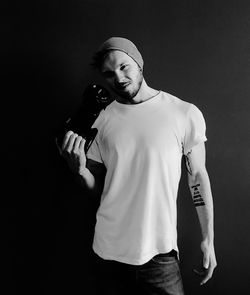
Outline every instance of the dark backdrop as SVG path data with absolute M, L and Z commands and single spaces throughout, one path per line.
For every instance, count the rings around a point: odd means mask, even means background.
M 109 36 L 127 37 L 137 44 L 145 60 L 145 78 L 150 86 L 166 91 L 195 104 L 203 111 L 207 124 L 207 166 L 211 180 L 215 207 L 215 241 L 218 264 L 213 279 L 201 288 L 192 270 L 200 261 L 200 228 L 187 186 L 185 172 L 181 180 L 178 202 L 179 212 L 178 225 L 182 272 L 187 294 L 241 294 L 249 286 L 250 232 L 249 212 L 250 206 L 249 192 L 250 164 L 249 111 L 250 83 L 250 1 L 201 1 L 197 0 L 153 1 L 86 0 L 66 1 L 50 0 L 1 4 L 1 85 L 2 151 L 1 236 L 4 249 L 1 253 L 1 265 L 3 272 L 1 287 L 3 294 L 95 294 L 94 289 L 91 243 L 98 201 L 85 194 L 76 185 L 65 164 L 59 156 L 54 143 L 54 133 L 63 121 L 76 110 L 81 101 L 83 91 L 88 83 L 100 81 L 89 65 L 91 54 Z

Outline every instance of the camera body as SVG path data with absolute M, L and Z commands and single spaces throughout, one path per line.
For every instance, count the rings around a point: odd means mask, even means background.
M 85 88 L 83 95 L 83 99 L 82 103 L 73 116 L 69 117 L 62 125 L 57 133 L 56 138 L 56 143 L 59 148 L 62 146 L 63 140 L 66 133 L 70 130 L 82 136 L 86 140 L 85 147 L 85 153 L 87 152 L 96 135 L 98 131 L 96 128 L 92 128 L 93 123 L 99 115 L 102 110 L 106 108 L 106 106 L 112 102 L 110 95 L 107 89 L 100 85 L 96 84 L 90 84 Z

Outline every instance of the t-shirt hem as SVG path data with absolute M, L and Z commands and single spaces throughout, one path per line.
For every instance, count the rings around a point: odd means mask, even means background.
M 147 255 L 145 255 L 145 257 L 141 259 L 129 259 L 124 257 L 111 255 L 104 254 L 103 252 L 96 249 L 94 245 L 93 247 L 93 251 L 100 257 L 105 260 L 111 260 L 127 264 L 134 265 L 142 265 L 146 263 L 152 259 L 155 255 L 162 253 L 168 253 L 173 249 L 178 252 L 177 253 L 178 259 L 179 257 L 179 252 L 178 247 L 171 247 L 167 250 L 158 251 L 154 251 Z

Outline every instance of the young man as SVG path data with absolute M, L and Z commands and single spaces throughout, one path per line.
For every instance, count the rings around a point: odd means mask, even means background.
M 188 174 L 188 181 L 201 226 L 202 236 L 201 249 L 203 253 L 203 270 L 201 284 L 206 283 L 211 277 L 216 264 L 214 245 L 213 214 L 213 203 L 208 174 L 205 165 L 205 121 L 199 109 L 195 106 L 163 91 L 156 90 L 148 86 L 143 76 L 143 58 L 135 45 L 125 38 L 113 37 L 104 42 L 94 57 L 94 64 L 116 95 L 114 100 L 99 116 L 92 127 L 98 128 L 98 133 L 86 156 L 84 152 L 84 138 L 70 130 L 65 136 L 62 148 L 62 154 L 67 161 L 72 171 L 77 174 L 81 182 L 88 190 L 102 195 L 97 215 L 93 248 L 98 257 L 102 291 L 106 294 L 130 294 L 131 288 L 142 294 L 184 294 L 179 268 L 176 222 L 177 218 L 176 200 L 181 172 L 181 158 L 185 155 Z

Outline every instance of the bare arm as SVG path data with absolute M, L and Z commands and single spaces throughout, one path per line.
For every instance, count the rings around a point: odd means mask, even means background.
M 85 141 L 82 137 L 77 134 L 72 132 L 73 131 L 68 131 L 65 136 L 62 146 L 59 150 L 61 154 L 66 161 L 69 167 L 72 172 L 76 177 L 77 181 L 86 189 L 92 193 L 98 195 L 102 193 L 106 171 L 105 166 L 101 163 L 91 160 L 86 159 L 86 157 L 84 149 Z
M 209 177 L 206 169 L 205 162 L 205 143 L 201 143 L 196 146 L 185 156 L 186 160 L 186 165 L 188 172 L 188 182 L 193 201 L 196 208 L 201 228 L 202 236 L 201 249 L 203 253 L 203 267 L 206 269 L 201 284 L 205 283 L 212 277 L 213 271 L 217 264 L 215 255 L 214 246 L 214 215 L 212 194 L 211 189 Z

